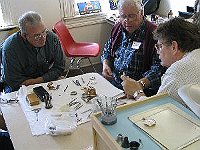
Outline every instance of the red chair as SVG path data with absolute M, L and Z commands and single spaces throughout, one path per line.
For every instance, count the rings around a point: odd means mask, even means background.
M 65 77 L 67 77 L 68 74 L 70 69 L 74 69 L 74 65 L 77 68 L 84 74 L 84 73 L 80 66 L 80 63 L 82 59 L 88 59 L 94 71 L 96 72 L 96 70 L 91 61 L 89 57 L 95 57 L 99 55 L 100 49 L 99 44 L 90 42 L 76 42 L 71 35 L 67 27 L 64 23 L 63 21 L 59 21 L 54 25 L 53 30 L 57 35 L 60 41 L 64 51 L 66 57 L 70 57 L 70 65 L 68 69 Z M 73 64 L 76 63 L 75 65 Z

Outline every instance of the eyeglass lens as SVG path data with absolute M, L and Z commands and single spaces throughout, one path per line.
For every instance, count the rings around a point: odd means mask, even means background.
M 128 15 L 120 15 L 120 18 L 124 20 L 127 19 L 132 20 L 136 20 L 137 16 L 136 14 L 130 14 Z
M 42 33 L 34 36 L 34 39 L 37 40 L 41 38 L 42 36 L 43 38 L 46 37 L 48 30 L 46 28 Z

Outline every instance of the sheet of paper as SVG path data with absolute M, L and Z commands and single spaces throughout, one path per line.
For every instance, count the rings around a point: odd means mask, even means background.
M 196 120 L 191 117 L 173 104 L 166 104 L 155 108 L 147 110 L 147 111 L 139 113 L 129 117 L 130 120 L 140 128 L 144 131 L 158 143 L 160 144 L 167 149 L 173 150 L 191 146 L 192 144 L 197 142 L 199 147 L 200 145 L 200 120 Z M 150 126 L 145 126 L 144 121 L 148 119 L 152 119 L 156 121 L 155 125 L 150 127 Z
M 97 108 L 96 101 L 92 100 L 87 103 L 82 99 L 82 94 L 84 93 L 83 88 L 83 87 L 90 86 L 95 88 L 96 90 L 97 96 L 100 96 L 113 97 L 123 92 L 115 87 L 108 81 L 100 75 L 96 73 L 88 73 L 86 74 L 77 76 L 64 79 L 56 81 L 53 81 L 53 84 L 56 88 L 59 84 L 59 88 L 54 90 L 49 90 L 46 83 L 28 86 L 26 90 L 27 92 L 25 93 L 29 94 L 33 92 L 33 88 L 39 86 L 43 86 L 48 92 L 52 97 L 52 102 L 51 100 L 53 107 L 50 109 L 45 109 L 45 105 L 44 102 L 40 102 L 40 104 L 36 106 L 30 107 L 32 106 L 29 106 L 25 98 L 20 98 L 20 104 L 23 111 L 28 121 L 33 135 L 40 135 L 45 134 L 45 122 L 47 117 L 52 114 L 56 114 L 61 113 L 61 109 L 64 110 L 64 106 L 68 105 L 71 101 L 76 102 L 78 102 L 77 103 L 69 107 L 74 110 L 77 115 L 77 125 L 90 121 L 90 116 L 92 112 L 99 111 L 99 108 Z M 36 114 L 33 110 L 37 109 L 40 108 L 40 111 Z M 77 95 L 73 95 L 69 94 L 73 91 L 76 91 Z M 80 84 L 80 86 L 75 84 L 73 81 L 78 81 Z M 80 108 L 76 106 L 79 104 Z

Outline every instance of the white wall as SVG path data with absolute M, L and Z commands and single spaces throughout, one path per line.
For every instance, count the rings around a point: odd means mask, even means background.
M 59 6 L 59 0 L 11 0 L 11 12 L 13 16 L 14 23 L 17 24 L 18 19 L 20 15 L 27 11 L 31 11 L 29 10 L 35 11 L 41 14 L 45 23 L 48 28 L 52 28 L 52 27 L 55 23 L 56 22 L 61 19 L 60 15 Z
M 161 0 L 159 8 L 157 12 L 155 13 L 160 15 L 163 16 L 167 16 L 168 13 L 170 9 L 173 11 L 173 15 L 176 16 L 178 16 L 178 11 L 181 11 L 186 12 L 186 6 L 194 6 L 194 4 L 195 0 Z
M 0 34 L 0 43 L 1 43 L 6 39 L 8 32 L 9 31 L 1 31 Z

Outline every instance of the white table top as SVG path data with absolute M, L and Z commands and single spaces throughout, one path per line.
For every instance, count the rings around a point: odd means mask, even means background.
M 79 125 L 77 129 L 70 135 L 64 135 L 66 136 L 61 135 L 57 136 L 45 135 L 37 136 L 33 136 L 30 129 L 29 124 L 19 104 L 1 104 L 1 109 L 7 125 L 11 138 L 11 139 L 16 150 L 28 149 L 31 150 L 31 149 L 44 150 L 48 149 L 49 150 L 63 150 L 61 149 L 70 150 L 86 150 L 90 148 L 93 144 L 92 132 L 91 123 L 89 122 Z M 61 85 L 59 89 L 63 91 L 67 83 L 69 86 L 69 90 L 71 90 L 70 87 L 75 90 L 81 87 L 75 87 L 78 85 L 76 85 L 71 81 L 78 79 L 81 83 L 81 77 L 85 80 L 85 84 L 87 84 L 91 77 L 95 77 L 95 80 L 96 84 L 90 86 L 94 86 L 96 90 L 97 94 L 103 94 L 111 97 L 118 94 L 122 92 L 122 91 L 118 89 L 113 86 L 105 79 L 100 75 L 96 73 L 87 73 L 87 74 L 60 80 L 59 81 L 55 81 L 55 83 L 60 83 Z M 30 86 L 29 89 L 33 87 L 34 86 Z M 68 91 L 69 95 L 70 91 Z M 46 84 L 41 84 L 44 85 Z

